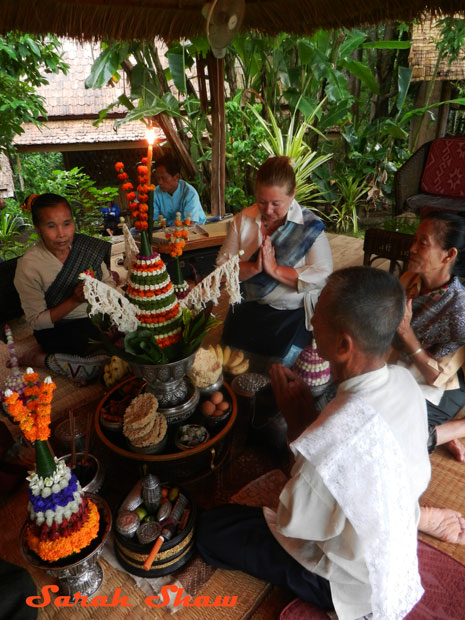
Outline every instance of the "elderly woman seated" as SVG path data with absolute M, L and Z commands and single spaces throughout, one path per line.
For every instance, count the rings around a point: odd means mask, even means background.
M 323 223 L 313 212 L 300 206 L 295 199 L 296 187 L 295 173 L 287 156 L 269 158 L 259 169 L 256 178 L 256 203 L 235 216 L 217 259 L 219 265 L 235 254 L 243 251 L 240 264 L 240 278 L 243 285 L 244 302 L 228 311 L 223 333 L 223 343 L 263 356 L 284 359 L 293 346 L 298 350 L 310 343 L 310 322 L 318 296 L 332 270 L 332 256 Z
M 459 216 L 440 212 L 432 212 L 420 223 L 410 250 L 408 270 L 401 278 L 408 300 L 405 314 L 394 343 L 400 363 L 407 364 L 420 385 L 427 401 L 428 418 L 430 429 L 430 452 L 436 445 L 445 444 L 459 461 L 465 461 L 465 448 L 457 439 L 465 436 L 465 420 L 452 420 L 465 404 L 465 384 L 463 366 L 465 359 L 465 289 L 457 276 L 465 274 L 465 219 Z
M 98 332 L 87 316 L 87 306 L 83 293 L 83 286 L 78 277 L 81 272 L 92 268 L 97 278 L 114 287 L 114 280 L 108 267 L 110 258 L 111 246 L 102 240 L 76 233 L 70 205 L 64 197 L 49 193 L 33 197 L 31 206 L 32 220 L 40 240 L 19 259 L 14 280 L 27 321 L 34 331 L 37 346 L 18 358 L 20 365 L 29 365 L 37 367 L 46 367 L 53 372 L 65 375 L 79 382 L 84 382 L 96 376 L 105 360 L 105 356 L 93 354 L 89 339 L 98 337 Z

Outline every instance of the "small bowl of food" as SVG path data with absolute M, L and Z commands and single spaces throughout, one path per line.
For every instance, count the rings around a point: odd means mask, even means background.
M 225 399 L 223 392 L 219 391 L 215 391 L 210 395 L 208 399 L 204 400 L 201 405 L 201 411 L 204 423 L 209 428 L 215 427 L 226 420 L 229 416 L 231 412 L 231 405 L 229 401 Z
M 188 450 L 208 441 L 210 435 L 205 427 L 197 424 L 187 424 L 179 427 L 176 433 L 175 444 L 178 449 L 182 451 Z

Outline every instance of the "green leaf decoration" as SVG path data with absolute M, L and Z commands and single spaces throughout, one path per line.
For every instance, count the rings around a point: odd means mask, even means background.
M 36 470 L 37 474 L 41 477 L 50 477 L 54 472 L 56 468 L 56 464 L 51 452 L 47 441 L 38 440 L 34 442 L 36 458 Z
M 143 360 L 142 363 L 155 364 L 160 364 L 167 363 L 168 361 L 162 349 L 158 345 L 155 338 L 149 329 L 139 328 L 139 329 L 125 335 L 124 342 L 125 351 Z

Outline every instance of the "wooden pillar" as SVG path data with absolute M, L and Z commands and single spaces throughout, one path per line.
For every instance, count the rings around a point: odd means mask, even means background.
M 444 104 L 439 107 L 438 116 L 438 122 L 436 138 L 444 137 L 447 133 L 448 119 L 450 108 L 450 104 Z M 441 97 L 441 101 L 449 101 L 452 97 L 452 86 L 450 80 L 444 80 L 442 83 Z
M 211 211 L 212 215 L 216 215 L 223 216 L 225 212 L 224 203 L 225 177 L 225 111 L 224 88 L 224 60 L 215 58 L 211 52 L 208 56 L 208 67 L 210 84 L 211 102 L 212 132 L 211 188 Z

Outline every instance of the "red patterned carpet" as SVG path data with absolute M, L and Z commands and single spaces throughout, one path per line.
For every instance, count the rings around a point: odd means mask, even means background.
M 452 558 L 423 542 L 419 541 L 419 561 L 421 578 L 425 593 L 420 601 L 404 620 L 465 620 L 465 567 Z M 329 616 L 324 612 L 303 601 L 295 599 L 280 613 L 280 620 L 328 620 Z

